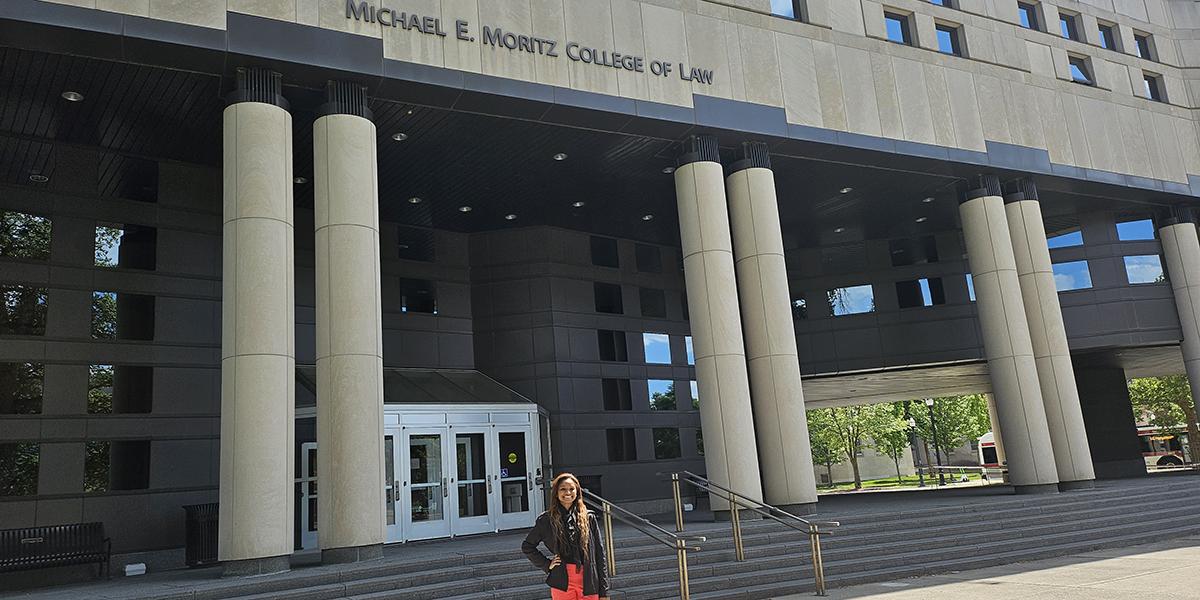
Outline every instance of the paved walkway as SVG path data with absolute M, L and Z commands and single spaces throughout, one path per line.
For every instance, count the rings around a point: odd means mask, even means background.
M 1160 600 L 1200 600 L 1200 537 L 1186 537 L 1148 545 L 1106 550 L 1029 562 L 1004 565 L 983 569 L 829 590 L 829 599 L 928 600 L 1125 600 L 1136 598 Z M 809 600 L 813 595 L 790 595 L 775 600 Z

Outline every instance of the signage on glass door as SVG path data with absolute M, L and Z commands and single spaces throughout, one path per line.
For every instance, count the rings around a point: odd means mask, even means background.
M 569 40 L 564 45 L 558 40 L 506 31 L 498 27 L 482 26 L 478 40 L 469 21 L 459 19 L 454 22 L 453 33 L 457 40 L 470 43 L 479 43 L 494 50 L 533 54 L 554 58 L 564 57 L 568 60 L 609 68 L 641 73 L 649 72 L 652 76 L 669 77 L 676 75 L 682 80 L 712 85 L 714 75 L 712 70 L 659 59 L 646 60 L 643 56 L 616 51 L 615 49 L 597 48 Z M 409 34 L 448 37 L 450 33 L 439 17 L 403 12 L 357 0 L 346 0 L 346 19 L 381 24 L 379 25 Z

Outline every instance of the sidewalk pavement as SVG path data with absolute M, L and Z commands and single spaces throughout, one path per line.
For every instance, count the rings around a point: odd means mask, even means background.
M 1112 549 L 962 572 L 863 585 L 829 590 L 829 599 L 918 600 L 1126 600 L 1133 598 L 1152 598 L 1156 600 L 1200 600 L 1200 537 L 1193 536 L 1140 546 Z M 814 596 L 806 594 L 781 597 L 775 600 L 808 600 Z

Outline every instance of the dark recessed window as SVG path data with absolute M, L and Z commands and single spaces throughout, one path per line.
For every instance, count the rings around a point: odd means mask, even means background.
M 1022 27 L 1034 30 L 1040 30 L 1040 26 L 1037 14 L 1037 7 L 1033 4 L 1025 2 L 1017 2 L 1019 20 Z
M 660 411 L 676 410 L 677 404 L 674 382 L 670 380 L 660 380 L 652 379 L 647 381 L 649 404 L 651 410 Z
M 1143 72 L 1144 91 L 1145 97 L 1153 101 L 1160 102 L 1164 102 L 1164 95 L 1162 91 L 1162 77 L 1151 73 Z
M 153 340 L 155 325 L 155 296 L 105 291 L 94 291 L 93 295 L 92 312 L 92 337 L 96 339 Z
M 899 306 L 901 308 L 927 307 L 937 305 L 945 304 L 945 297 L 943 284 L 941 278 L 921 278 L 923 279 L 896 282 L 896 288 Z
M 47 217 L 15 211 L 0 210 L 0 257 L 45 260 L 50 257 L 51 230 L 51 220 Z
M 1117 49 L 1116 33 L 1113 25 L 1104 23 L 1100 23 L 1098 26 L 1100 46 L 1106 49 L 1113 50 Z
M 636 269 L 640 272 L 658 273 L 662 272 L 662 265 L 661 250 L 659 247 L 645 244 L 635 244 L 635 255 Z
M 1150 34 L 1135 32 L 1134 34 L 1134 38 L 1138 56 L 1147 60 L 1155 60 L 1153 53 L 1153 46 Z
M 600 360 L 607 361 L 628 362 L 628 354 L 626 342 L 626 335 L 624 331 L 601 330 L 597 330 L 598 338 Z
M 612 238 L 597 236 L 591 236 L 590 240 L 591 258 L 592 264 L 598 266 L 619 268 L 619 260 L 617 240 Z
M 702 457 L 705 455 L 703 435 L 702 429 L 696 429 L 696 446 L 697 454 Z
M 1057 248 L 1080 246 L 1084 243 L 1081 230 L 1076 230 L 1054 235 L 1047 238 L 1047 244 L 1050 249 Z
M 639 288 L 639 292 L 641 308 L 641 315 L 645 317 L 667 318 L 666 310 L 665 293 L 663 290 L 648 288 Z
M 624 428 L 620 429 L 606 429 L 608 456 L 610 462 L 618 462 L 633 461 L 637 459 L 635 430 L 630 428 Z
M 1075 82 L 1087 85 L 1094 85 L 1094 81 L 1087 63 L 1087 59 L 1079 56 L 1069 56 L 1069 64 L 1072 80 Z
M 796 319 L 807 319 L 808 315 L 807 303 L 806 299 L 803 295 L 803 292 L 798 294 L 794 294 L 791 302 L 793 318 Z
M 604 409 L 609 411 L 626 410 L 632 410 L 630 379 L 602 379 L 602 390 Z
M 667 459 L 676 459 L 681 457 L 679 428 L 653 428 L 655 458 L 660 460 Z
M 1072 40 L 1079 41 L 1078 26 L 1078 19 L 1076 15 L 1071 14 L 1060 11 L 1059 17 L 1060 23 L 1060 30 L 1062 37 Z
M 963 56 L 961 36 L 961 29 L 957 26 L 946 24 L 936 24 L 936 32 L 939 51 L 943 53 L 958 56 Z
M 153 368 L 144 366 L 112 365 L 90 365 L 89 370 L 88 401 L 88 414 L 118 414 L 147 413 L 151 412 L 153 395 Z
M 891 12 L 885 12 L 884 17 L 887 37 L 890 41 L 906 45 L 912 45 L 912 38 L 909 20 L 909 16 Z
M 623 309 L 622 290 L 620 285 L 606 283 L 594 282 L 594 292 L 595 312 L 614 314 L 623 314 Z
M 399 278 L 400 312 L 405 313 L 411 312 L 437 314 L 438 312 L 434 282 L 428 280 Z
M 414 260 L 426 262 L 435 262 L 435 247 L 433 230 L 401 225 L 397 225 L 397 258 L 407 260 Z
M 1119 241 L 1151 240 L 1155 239 L 1155 229 L 1152 219 L 1138 219 L 1136 220 L 1120 221 L 1116 225 Z
M 893 266 L 906 266 L 916 264 L 936 263 L 939 259 L 937 249 L 936 238 L 930 234 L 916 238 L 904 238 L 889 240 L 889 250 Z
M 85 459 L 84 492 L 91 493 L 125 490 L 147 489 L 149 485 L 150 443 L 147 439 L 132 441 L 95 441 L 87 442 Z
M 25 363 L 0 363 L 0 414 L 41 414 L 43 397 L 44 365 L 40 363 Z
M 131 268 L 154 270 L 156 259 L 156 244 L 157 232 L 155 228 L 136 225 L 109 223 L 100 223 L 95 228 L 95 266 Z
M 0 309 L 0 335 L 32 335 L 39 336 L 45 334 L 47 299 L 47 289 L 16 284 L 0 284 L 0 296 L 3 300 L 3 305 Z
M 20 442 L 12 443 L 0 443 L 0 497 L 9 496 L 30 496 L 38 494 L 38 471 L 40 452 L 40 447 L 39 443 Z

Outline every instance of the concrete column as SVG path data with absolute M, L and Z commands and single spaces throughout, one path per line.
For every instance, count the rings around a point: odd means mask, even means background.
M 1049 433 L 1061 491 L 1093 488 L 1095 476 L 1060 305 L 1054 279 L 1036 185 L 1025 179 L 1014 182 L 1004 200 L 1024 308 L 1027 319 Z
M 1200 405 L 1200 249 L 1194 217 L 1189 211 L 1181 211 L 1181 215 L 1165 220 L 1159 230 L 1159 235 L 1165 260 L 1166 271 L 1174 296 L 1182 334 L 1181 349 L 1195 407 Z M 1193 457 L 1198 449 L 1192 448 Z
M 766 144 L 748 142 L 744 147 L 744 159 L 733 164 L 726 179 L 739 300 L 744 331 L 752 404 L 765 501 L 790 511 L 811 512 L 817 499 L 815 474 L 811 454 L 799 365 L 775 186 Z
M 383 435 L 383 389 L 376 133 L 362 86 L 330 81 L 327 91 L 327 101 L 314 124 L 314 191 L 316 311 L 317 455 L 320 481 L 318 538 L 325 563 L 353 562 L 381 557 L 385 533 Z
M 763 499 L 759 463 L 738 299 L 731 237 L 723 174 L 716 138 L 707 136 L 694 136 L 686 142 L 674 174 L 676 188 L 687 294 L 705 446 L 705 459 L 708 477 L 713 481 L 757 500 Z M 713 511 L 728 511 L 728 504 L 713 497 Z
M 294 394 L 294 291 L 292 125 L 278 74 L 256 69 L 238 71 L 237 88 L 224 112 L 223 173 L 224 182 L 223 257 L 219 557 L 228 575 L 253 575 L 287 570 L 293 548 Z
M 1037 375 L 1028 325 L 1023 307 L 1012 244 L 998 179 L 985 175 L 974 182 L 960 206 L 960 215 L 977 298 L 977 307 L 1000 426 L 1004 433 L 1010 478 L 1018 493 L 1057 493 L 1058 478 Z
M 989 419 L 992 425 L 992 430 L 997 458 L 997 462 L 1003 466 L 1006 462 L 1006 455 L 1005 455 L 1001 429 L 1000 428 L 998 415 L 996 411 L 996 406 L 994 394 L 985 394 L 988 406 L 989 414 Z

